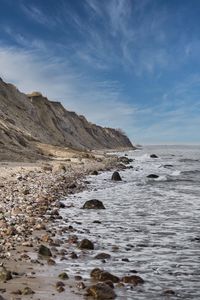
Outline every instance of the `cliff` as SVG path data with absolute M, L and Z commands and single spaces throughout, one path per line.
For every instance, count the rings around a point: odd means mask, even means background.
M 20 92 L 14 85 L 6 83 L 0 78 L 0 152 L 2 159 L 9 159 L 8 153 L 18 155 L 23 153 L 24 157 L 38 158 L 40 154 L 37 148 L 38 143 L 42 143 L 52 145 L 63 147 L 67 147 L 80 150 L 106 149 L 129 148 L 133 146 L 127 136 L 118 130 L 109 128 L 104 128 L 88 122 L 84 116 L 80 116 L 73 112 L 67 110 L 58 102 L 49 101 L 47 98 L 43 97 L 41 93 L 37 92 L 27 95 Z

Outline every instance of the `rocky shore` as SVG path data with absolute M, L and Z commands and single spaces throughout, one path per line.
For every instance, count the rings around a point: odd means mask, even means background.
M 69 273 L 65 271 L 61 261 L 78 258 L 76 253 L 68 250 L 70 245 L 83 250 L 92 249 L 92 245 L 89 240 L 78 241 L 75 234 L 76 230 L 70 224 L 70 220 L 62 218 L 59 212 L 60 207 L 70 211 L 71 202 L 68 206 L 62 202 L 62 198 L 70 194 L 76 193 L 86 188 L 88 183 L 84 177 L 89 174 L 97 175 L 99 171 L 125 168 L 129 158 L 120 159 L 107 155 L 100 155 L 88 154 L 74 160 L 41 162 L 29 164 L 0 163 L 0 263 L 0 299 L 40 299 L 75 299 L 82 299 L 83 295 L 88 295 L 89 299 L 115 299 L 114 283 L 131 282 L 135 286 L 143 280 L 134 274 L 131 278 L 125 278 L 120 279 L 109 273 L 99 269 L 94 270 L 90 277 L 95 281 L 88 283 L 84 281 L 80 274 L 71 278 Z M 61 237 L 68 233 L 67 240 Z

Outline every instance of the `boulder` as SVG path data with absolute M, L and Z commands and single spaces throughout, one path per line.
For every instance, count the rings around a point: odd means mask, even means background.
M 147 178 L 150 178 L 155 179 L 159 177 L 158 175 L 154 174 L 151 174 L 147 175 Z
M 133 159 L 129 159 L 128 157 L 122 156 L 124 157 L 120 157 L 119 160 L 121 162 L 125 164 L 130 164 L 128 163 L 133 162 Z
M 95 170 L 91 172 L 91 175 L 98 175 L 98 171 Z
M 122 179 L 119 173 L 120 172 L 115 171 L 112 176 L 111 179 L 111 180 L 116 181 L 122 181 Z
M 139 284 L 143 284 L 144 282 L 144 281 L 140 276 L 134 275 L 130 275 L 132 276 L 125 276 L 120 280 L 124 283 L 126 283 L 135 285 L 135 286 Z
M 5 281 L 11 280 L 12 279 L 12 275 L 11 271 L 7 270 L 4 266 L 1 266 L 0 275 L 0 281 L 4 282 Z
M 83 249 L 92 250 L 94 249 L 94 245 L 91 241 L 87 239 L 83 239 L 79 244 L 79 249 Z
M 96 255 L 95 258 L 96 259 L 110 259 L 111 257 L 111 255 L 106 253 L 100 253 Z
M 104 205 L 103 204 L 100 200 L 94 199 L 86 201 L 82 208 L 85 209 L 105 209 Z
M 105 282 L 106 281 L 110 281 L 114 283 L 118 283 L 119 282 L 119 278 L 116 276 L 106 271 L 102 270 L 98 268 L 96 268 L 92 270 L 90 274 L 91 277 L 96 280 Z
M 61 273 L 57 276 L 62 280 L 66 280 L 70 278 L 69 277 L 67 273 L 65 272 Z
M 113 289 L 108 284 L 104 283 L 97 283 L 96 285 L 90 286 L 91 287 L 87 288 L 87 292 L 88 296 L 92 296 L 94 299 L 103 300 L 115 299 L 116 297 L 116 295 Z
M 38 252 L 39 255 L 46 257 L 51 257 L 52 255 L 51 250 L 47 247 L 43 245 L 40 245 Z
M 99 279 L 99 281 L 105 281 L 103 282 L 108 281 L 110 281 L 114 283 L 118 283 L 119 282 L 119 278 L 116 276 L 106 271 L 102 271 L 100 274 Z
M 157 158 L 159 157 L 155 154 L 152 154 L 151 153 L 150 158 Z
M 30 287 L 25 287 L 22 291 L 22 295 L 31 295 L 35 293 Z

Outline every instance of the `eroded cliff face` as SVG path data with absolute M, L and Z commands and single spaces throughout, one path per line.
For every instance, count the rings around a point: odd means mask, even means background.
M 17 155 L 19 153 L 25 157 L 37 158 L 41 155 L 37 149 L 37 143 L 42 143 L 64 147 L 68 147 L 82 150 L 105 149 L 129 148 L 133 147 L 129 139 L 124 134 L 117 130 L 108 128 L 104 128 L 88 122 L 84 116 L 80 116 L 73 112 L 68 111 L 58 102 L 50 101 L 37 92 L 27 95 L 20 92 L 15 86 L 6 83 L 0 80 L 0 152 L 2 159 L 7 157 L 7 151 L 11 151 Z

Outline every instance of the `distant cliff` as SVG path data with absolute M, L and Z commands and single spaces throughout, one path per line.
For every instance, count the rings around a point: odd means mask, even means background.
M 43 97 L 41 93 L 37 92 L 27 95 L 20 92 L 14 85 L 6 83 L 0 79 L 0 155 L 6 158 L 6 151 L 17 153 L 24 153 L 25 156 L 30 156 L 37 152 L 37 143 L 41 143 L 83 150 L 103 149 L 134 148 L 127 136 L 119 130 L 108 128 L 104 128 L 88 122 L 84 116 L 80 116 L 73 112 L 68 111 L 58 102 L 49 101 L 47 98 Z

